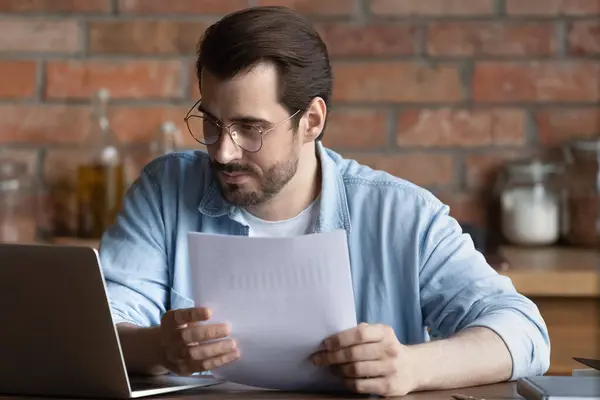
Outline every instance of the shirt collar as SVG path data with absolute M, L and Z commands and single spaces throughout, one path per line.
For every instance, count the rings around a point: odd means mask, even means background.
M 343 178 L 335 162 L 331 157 L 327 149 L 326 149 L 319 140 L 316 144 L 317 154 L 319 158 L 322 177 L 322 183 L 320 199 L 320 206 L 319 217 L 316 226 L 316 232 L 322 232 L 343 229 L 349 233 L 350 229 L 350 222 L 347 198 Z M 198 209 L 202 214 L 212 217 L 219 217 L 227 214 L 231 218 L 239 222 L 241 213 L 238 207 L 230 204 L 222 197 L 216 181 L 212 179 L 206 191 L 199 204 Z

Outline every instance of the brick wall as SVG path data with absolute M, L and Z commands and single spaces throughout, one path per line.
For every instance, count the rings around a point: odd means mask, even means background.
M 89 124 L 89 98 L 100 86 L 109 88 L 114 99 L 110 114 L 116 134 L 133 154 L 142 149 L 164 119 L 173 120 L 186 132 L 181 118 L 197 96 L 193 64 L 197 40 L 207 25 L 226 13 L 248 5 L 271 4 L 289 5 L 313 18 L 332 53 L 335 74 L 334 105 L 325 143 L 342 153 L 432 189 L 452 206 L 452 213 L 463 221 L 481 221 L 485 204 L 481 198 L 497 165 L 540 148 L 557 146 L 570 137 L 600 134 L 600 0 L 111 0 L 0 0 L 0 147 L 40 165 L 39 172 L 51 183 L 75 167 Z M 195 144 L 188 136 L 187 145 Z

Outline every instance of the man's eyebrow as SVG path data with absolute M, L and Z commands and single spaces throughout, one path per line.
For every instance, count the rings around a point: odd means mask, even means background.
M 198 111 L 202 113 L 206 114 L 212 119 L 217 120 L 214 115 L 209 112 L 202 104 L 199 104 L 197 108 Z
M 247 115 L 241 115 L 237 116 L 234 116 L 232 119 L 233 121 L 251 124 L 270 125 L 271 125 L 271 122 L 265 119 Z
M 231 120 L 235 122 L 247 123 L 250 124 L 271 125 L 272 123 L 265 119 L 248 115 L 238 115 L 232 117 Z M 198 106 L 198 111 L 206 114 L 215 121 L 219 120 L 204 107 L 200 103 Z

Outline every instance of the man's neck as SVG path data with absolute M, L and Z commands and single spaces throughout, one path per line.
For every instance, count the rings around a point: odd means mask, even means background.
M 300 164 L 296 174 L 278 194 L 266 202 L 259 205 L 247 208 L 247 211 L 259 218 L 268 221 L 282 221 L 295 217 L 310 205 L 319 195 L 321 188 L 321 173 L 319 160 L 314 147 L 305 146 L 308 148 L 302 150 L 300 157 Z

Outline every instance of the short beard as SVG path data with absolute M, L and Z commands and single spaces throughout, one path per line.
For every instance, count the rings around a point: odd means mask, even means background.
M 296 156 L 277 163 L 272 166 L 261 175 L 259 171 L 254 170 L 251 166 L 236 164 L 221 164 L 211 159 L 212 168 L 222 196 L 230 204 L 245 208 L 262 204 L 268 201 L 280 192 L 289 182 L 293 178 L 297 171 L 300 157 Z M 242 185 L 222 183 L 217 174 L 221 171 L 226 172 L 243 172 L 260 178 L 260 186 L 258 190 L 252 191 L 245 191 Z

